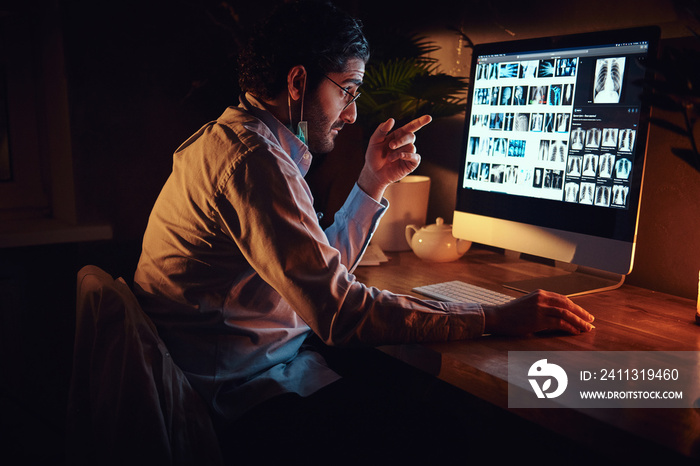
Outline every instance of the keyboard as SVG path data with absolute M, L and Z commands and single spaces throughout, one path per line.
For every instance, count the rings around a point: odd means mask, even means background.
M 420 286 L 413 288 L 414 291 L 434 299 L 450 302 L 469 302 L 483 304 L 503 304 L 516 298 L 478 286 L 460 281 L 449 281 L 435 284 Z

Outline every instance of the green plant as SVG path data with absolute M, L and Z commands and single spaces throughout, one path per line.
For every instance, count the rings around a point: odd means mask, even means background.
M 423 37 L 413 36 L 405 39 L 403 43 L 395 37 L 397 43 L 385 44 L 383 48 L 394 51 L 393 56 L 387 55 L 372 59 L 367 67 L 362 88 L 362 97 L 357 101 L 358 111 L 362 116 L 363 127 L 371 128 L 391 117 L 402 123 L 423 114 L 429 114 L 436 118 L 454 115 L 464 110 L 465 99 L 468 82 L 466 78 L 452 76 L 440 71 L 437 60 L 428 56 L 440 48 Z

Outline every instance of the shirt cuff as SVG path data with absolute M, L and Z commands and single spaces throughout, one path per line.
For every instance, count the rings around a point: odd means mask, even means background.
M 389 203 L 384 197 L 380 203 L 366 193 L 355 183 L 347 199 L 345 204 L 353 214 L 352 221 L 365 225 L 371 224 L 373 232 L 381 218 L 387 210 Z

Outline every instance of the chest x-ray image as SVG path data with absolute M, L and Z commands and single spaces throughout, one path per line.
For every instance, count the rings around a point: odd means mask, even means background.
M 581 183 L 579 193 L 579 203 L 582 204 L 592 205 L 594 202 L 595 183 Z
M 598 156 L 591 154 L 585 154 L 583 162 L 584 164 L 583 168 L 582 175 L 586 177 L 595 177 L 597 173 Z
M 594 88 L 593 103 L 619 103 L 621 97 L 625 63 L 625 57 L 618 57 L 616 58 L 603 58 L 596 61 L 595 83 Z
M 630 174 L 632 166 L 631 160 L 624 158 L 620 158 L 615 164 L 615 178 L 620 179 L 629 179 Z
M 619 132 L 618 149 L 620 151 L 627 152 L 631 152 L 634 146 L 636 135 L 636 131 L 631 129 L 624 129 Z
M 629 191 L 629 186 L 615 185 L 613 187 L 613 191 L 612 204 L 619 206 L 627 206 L 627 198 Z
M 570 156 L 567 162 L 567 175 L 570 177 L 580 177 L 582 172 L 582 156 Z
M 595 197 L 595 205 L 600 206 L 606 207 L 610 205 L 611 187 L 607 186 L 597 186 Z
M 570 138 L 571 140 L 571 150 L 579 150 L 583 149 L 585 140 L 585 131 L 581 127 L 572 129 Z
M 618 134 L 619 130 L 616 128 L 602 128 L 602 136 L 601 147 L 616 147 L 618 143 Z
M 601 178 L 611 178 L 613 173 L 613 166 L 615 162 L 615 155 L 607 153 L 600 156 L 598 169 L 599 171 L 598 176 Z
M 553 162 L 564 162 L 566 157 L 567 146 L 567 142 L 563 141 L 553 141 L 550 145 L 550 149 L 549 160 Z
M 588 148 L 597 148 L 600 146 L 601 134 L 601 130 L 598 128 L 589 128 L 586 133 L 586 139 L 585 146 Z
M 612 202 L 614 205 L 623 206 L 623 207 L 627 205 L 627 196 L 630 190 L 629 186 L 624 186 L 617 184 L 613 188 L 613 195 Z
M 567 182 L 565 185 L 565 202 L 578 202 L 579 196 L 579 184 L 575 182 Z

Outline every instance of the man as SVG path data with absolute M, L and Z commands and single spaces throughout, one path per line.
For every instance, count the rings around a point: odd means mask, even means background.
M 576 333 L 590 330 L 593 317 L 564 297 L 540 292 L 501 307 L 443 303 L 396 295 L 359 284 L 351 274 L 388 204 L 382 197 L 386 187 L 414 170 L 421 160 L 414 145 L 416 132 L 431 120 L 425 115 L 395 130 L 393 119 L 381 124 L 371 137 L 359 180 L 326 232 L 320 228 L 309 189 L 303 178 L 311 162 L 311 153 L 329 152 L 339 131 L 357 118 L 356 101 L 370 51 L 359 22 L 323 2 L 285 3 L 262 25 L 241 57 L 240 85 L 245 93 L 238 107 L 229 107 L 218 120 L 204 126 L 175 152 L 172 172 L 153 209 L 143 241 L 143 251 L 135 277 L 136 288 L 145 311 L 153 318 L 175 361 L 211 407 L 217 421 L 234 422 L 270 406 L 266 413 L 281 413 L 274 400 L 309 397 L 340 379 L 319 353 L 306 347 L 311 334 L 328 345 L 365 345 L 474 338 L 486 333 L 523 334 L 551 328 Z

